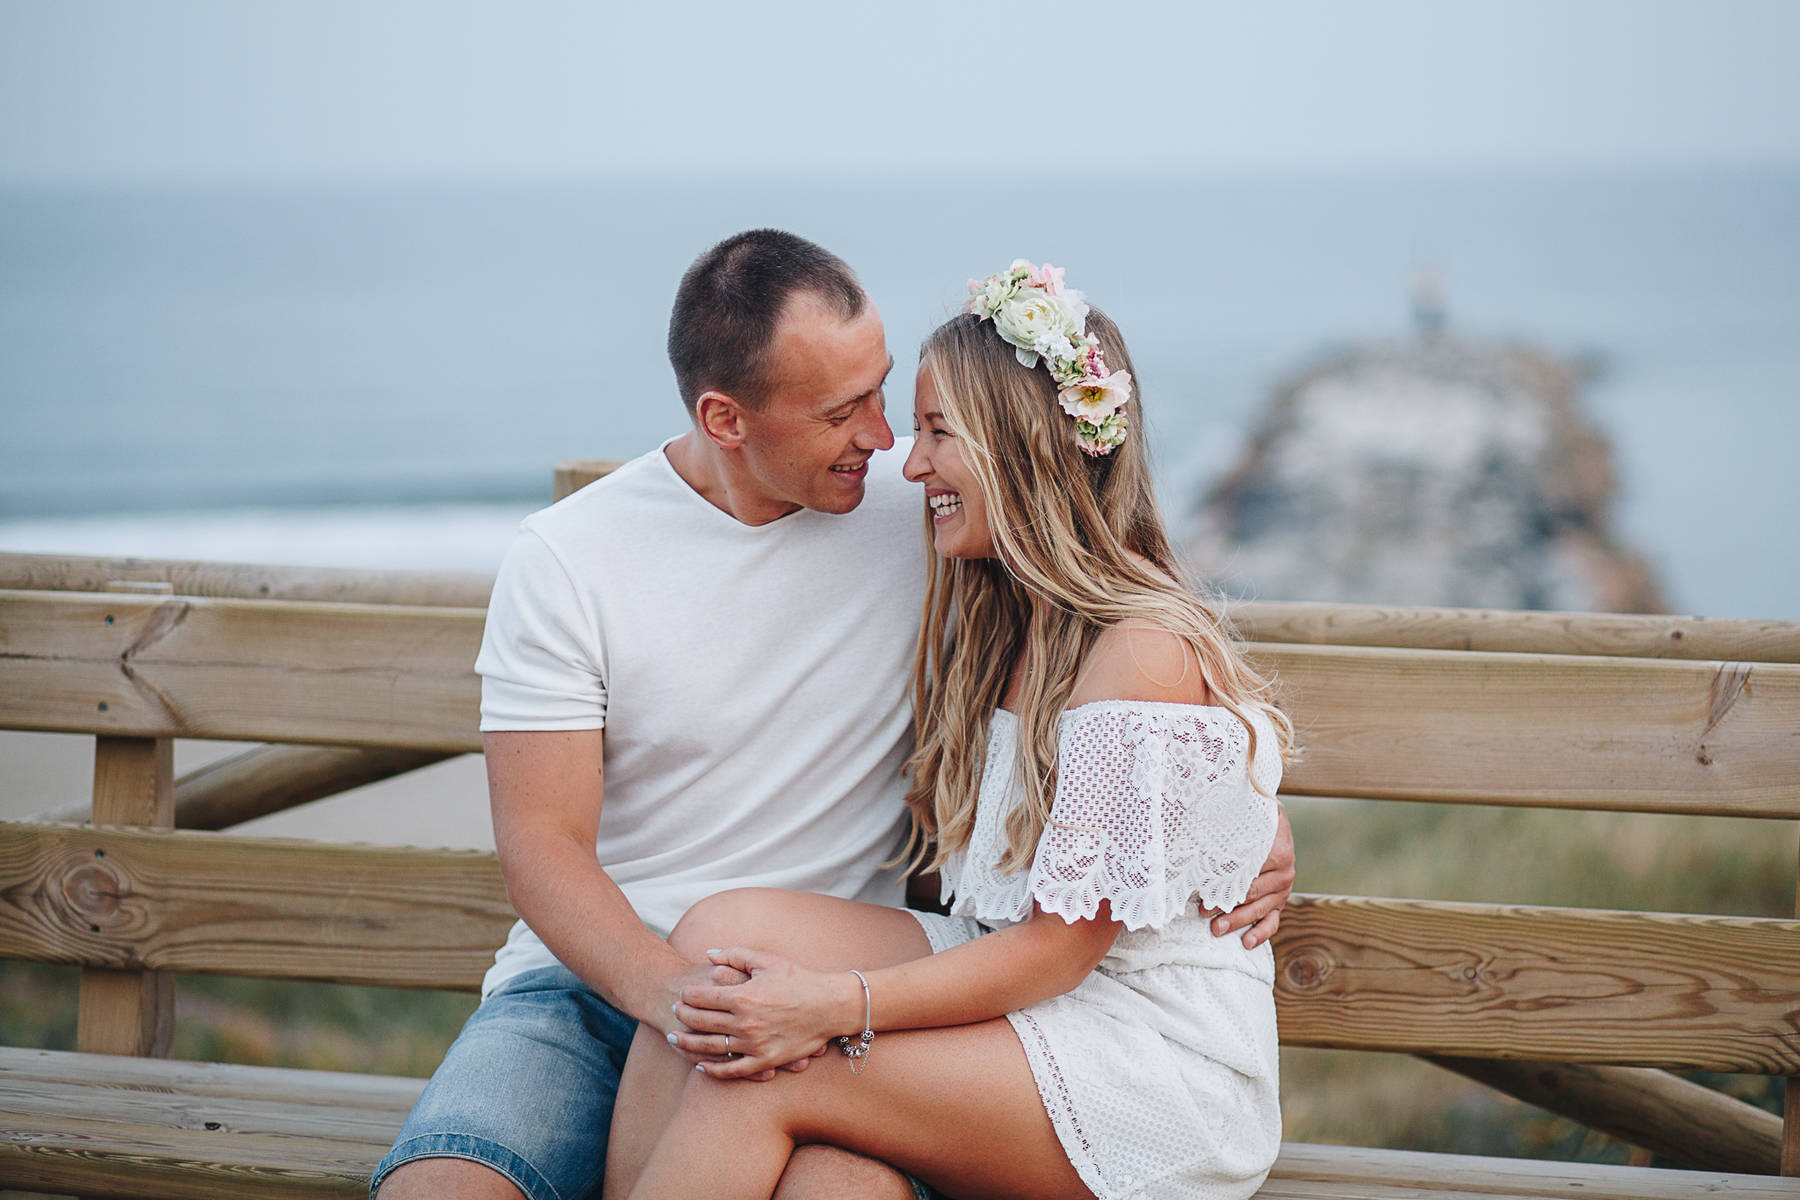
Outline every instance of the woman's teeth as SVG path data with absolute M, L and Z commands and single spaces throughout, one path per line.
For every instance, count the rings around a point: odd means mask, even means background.
M 929 496 L 929 504 L 934 518 L 941 519 L 947 517 L 960 510 L 962 506 L 962 497 L 958 494 L 948 493 Z

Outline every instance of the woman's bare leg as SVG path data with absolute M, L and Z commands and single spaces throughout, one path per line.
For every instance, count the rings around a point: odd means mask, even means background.
M 843 1056 L 826 1056 L 803 1074 L 783 1074 L 767 1084 L 722 1081 L 688 1070 L 675 1120 L 658 1143 L 629 1197 L 633 1200 L 681 1200 L 696 1196 L 732 1200 L 767 1200 L 796 1145 L 825 1142 L 890 1163 L 949 1193 L 1005 1200 L 1089 1200 L 1090 1195 L 1063 1152 L 1039 1096 L 1023 1050 L 1009 1022 L 999 1019 L 970 1025 L 882 1034 L 875 1040 L 862 1075 L 853 1075 Z
M 720 894 L 696 905 L 671 933 L 670 944 L 686 957 L 700 962 L 709 948 L 736 945 L 768 950 L 814 970 L 882 967 L 928 955 L 930 946 L 919 923 L 905 911 L 811 894 L 768 889 L 743 889 Z M 689 1076 L 698 1076 L 690 1063 L 653 1031 L 641 1026 L 633 1043 L 621 1080 L 609 1141 L 604 1195 L 610 1200 L 624 1197 L 676 1112 Z M 738 1080 L 746 1088 L 759 1089 L 770 1085 Z M 807 1067 L 815 1071 L 823 1060 L 814 1060 Z

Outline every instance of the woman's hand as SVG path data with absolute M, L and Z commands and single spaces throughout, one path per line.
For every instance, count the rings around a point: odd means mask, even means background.
M 805 969 L 777 956 L 752 949 L 732 948 L 707 952 L 712 963 L 749 973 L 749 981 L 732 986 L 696 984 L 685 987 L 673 1013 L 687 1029 L 670 1035 L 671 1044 L 683 1052 L 700 1056 L 740 1055 L 727 1061 L 701 1061 L 697 1068 L 717 1079 L 764 1077 L 774 1068 L 800 1063 L 827 1050 L 831 1037 L 863 1029 L 864 1005 L 861 983 L 850 972 L 826 973 Z

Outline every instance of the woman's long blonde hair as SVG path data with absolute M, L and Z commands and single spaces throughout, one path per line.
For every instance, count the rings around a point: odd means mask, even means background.
M 1016 708 L 1019 725 L 1016 773 L 1024 795 L 1004 823 L 1008 849 L 999 866 L 1010 873 L 1030 863 L 1055 795 L 1059 719 L 1075 686 L 1079 668 L 1104 630 L 1128 619 L 1144 619 L 1179 636 L 1192 648 L 1213 699 L 1246 722 L 1255 751 L 1253 710 L 1268 716 L 1286 756 L 1292 741 L 1292 726 L 1271 702 L 1272 686 L 1237 653 L 1219 615 L 1184 582 L 1154 499 L 1138 398 L 1129 401 L 1127 439 L 1108 456 L 1091 458 L 1078 448 L 1073 420 L 1064 413 L 1048 370 L 1023 366 L 991 325 L 968 313 L 946 322 L 927 338 L 920 354 L 967 469 L 980 486 L 998 559 L 941 559 L 928 551 L 928 589 L 912 679 L 918 742 L 908 764 L 912 832 L 905 855 L 913 866 L 936 870 L 950 852 L 968 844 L 984 763 L 990 716 L 1003 698 L 1014 661 L 1022 649 L 1029 667 Z M 1086 320 L 1111 370 L 1134 370 L 1118 328 L 1096 308 Z

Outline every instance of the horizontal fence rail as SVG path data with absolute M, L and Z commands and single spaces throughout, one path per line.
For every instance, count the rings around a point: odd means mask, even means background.
M 1285 1044 L 1782 1074 L 1800 1072 L 1800 921 L 1352 898 L 1295 896 L 1277 938 L 1276 994 Z M 0 956 L 98 966 L 473 990 L 512 920 L 493 855 L 478 852 L 384 848 L 131 828 L 0 823 Z
M 481 609 L 0 591 L 0 727 L 276 742 L 401 747 L 452 752 L 478 750 L 479 679 L 471 670 L 485 615 Z
M 1473 651 L 1800 663 L 1800 622 L 1663 615 L 1512 611 L 1304 602 L 1257 601 L 1228 604 L 1227 616 L 1245 641 Z M 170 584 L 177 595 L 200 597 L 460 607 L 484 607 L 494 580 L 489 573 L 304 567 L 153 559 L 0 553 L 0 589 L 99 592 L 115 582 Z
M 1275 674 L 1282 703 L 1294 720 L 1305 751 L 1283 783 L 1294 794 L 1775 817 L 1800 816 L 1800 666 L 1262 643 L 1249 647 L 1252 658 Z M 0 727 L 120 735 L 399 747 L 448 753 L 478 750 L 479 680 L 471 670 L 485 614 L 478 609 L 0 590 Z
M 1800 921 L 1346 897 L 1297 896 L 1284 913 L 1277 939 L 1276 993 L 1283 1044 L 1478 1058 L 1516 1058 L 1771 1074 L 1800 1073 Z
M 1321 646 L 1251 645 L 1251 657 L 1275 675 L 1281 704 L 1294 722 L 1304 755 L 1284 775 L 1282 791 L 1296 794 L 1770 817 L 1800 816 L 1800 666 Z
M 1228 605 L 1226 612 L 1238 635 L 1247 641 L 1497 652 L 1795 663 L 1800 663 L 1800 622 L 1705 618 L 1687 616 L 1515 611 L 1298 602 L 1259 601 Z
M 487 572 L 314 567 L 159 559 L 0 553 L 0 589 L 105 592 L 111 583 L 169 583 L 175 594 L 200 597 L 471 607 L 486 606 L 495 577 Z
M 84 965 L 474 991 L 514 920 L 493 855 L 484 852 L 382 847 L 107 826 L 0 823 L 0 956 Z

